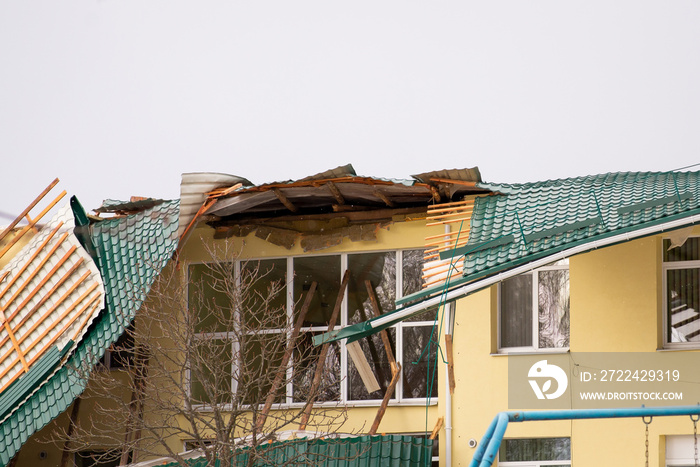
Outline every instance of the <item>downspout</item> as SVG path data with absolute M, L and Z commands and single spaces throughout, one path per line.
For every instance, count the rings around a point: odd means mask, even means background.
M 445 447 L 445 467 L 451 467 L 452 463 L 452 395 L 450 390 L 449 373 L 449 364 L 445 364 Z M 453 334 L 452 324 L 453 308 L 453 303 L 446 303 L 447 324 L 448 322 L 447 333 Z
M 445 454 L 445 467 L 451 467 L 452 463 L 452 395 L 450 389 L 449 366 L 450 361 L 444 365 L 445 369 Z M 452 326 L 453 322 L 452 318 L 453 314 L 453 306 L 452 302 L 446 302 L 442 305 L 446 307 L 447 326 L 446 330 L 446 334 L 452 334 L 453 332 Z M 447 235 L 451 230 L 450 224 L 446 224 L 444 228 Z

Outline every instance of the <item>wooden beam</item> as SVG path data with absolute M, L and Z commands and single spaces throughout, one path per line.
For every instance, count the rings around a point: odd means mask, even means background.
M 449 390 L 451 395 L 453 395 L 456 386 L 454 370 L 453 344 L 452 334 L 446 334 L 445 339 L 446 355 L 448 363 L 448 372 Z
M 336 200 L 339 205 L 343 205 L 346 204 L 345 198 L 343 196 L 336 184 L 332 182 L 328 182 L 326 185 L 333 196 Z
M 290 211 L 296 214 L 299 210 L 288 198 L 281 190 L 277 188 L 273 188 L 271 191 L 284 206 Z
M 369 432 L 369 435 L 374 435 L 377 431 L 383 417 L 386 411 L 389 402 L 394 392 L 400 376 L 401 365 L 397 361 L 396 366 L 397 371 L 394 374 L 381 403 Z
M 309 420 L 311 411 L 319 388 L 324 370 L 325 363 L 330 344 L 328 342 L 323 345 L 317 361 L 316 369 L 310 392 L 310 397 L 304 409 L 300 423 L 299 430 L 305 430 Z M 328 332 L 332 331 L 336 323 L 338 317 L 349 279 L 349 272 L 347 269 L 344 274 L 332 314 L 328 324 Z
M 397 364 L 392 349 L 388 333 L 385 329 L 379 332 L 383 342 L 392 373 L 392 375 L 395 375 L 397 371 Z M 381 311 L 374 289 L 370 280 L 365 280 L 365 284 L 370 301 L 372 305 L 372 310 L 375 317 L 381 316 Z
M 307 294 L 292 332 L 287 341 L 287 347 L 283 356 L 282 361 L 278 369 L 262 410 L 256 422 L 256 430 L 258 431 L 262 429 L 266 420 L 267 416 L 270 411 L 276 395 L 281 386 L 300 331 L 305 319 L 313 297 L 315 293 L 318 283 L 313 281 Z
M 387 206 L 392 208 L 396 206 L 394 202 L 389 199 L 380 189 L 374 189 L 373 194 L 382 200 Z
M 359 340 L 346 344 L 346 348 L 350 357 L 354 364 L 365 386 L 366 390 L 370 393 L 377 391 L 381 388 L 360 345 Z

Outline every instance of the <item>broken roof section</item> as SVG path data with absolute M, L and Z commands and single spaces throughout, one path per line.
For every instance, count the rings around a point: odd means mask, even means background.
M 208 192 L 195 218 L 200 216 L 216 230 L 215 237 L 244 236 L 252 232 L 270 242 L 289 248 L 301 237 L 304 250 L 320 249 L 336 244 L 343 238 L 368 240 L 374 238 L 377 228 L 393 221 L 398 216 L 424 215 L 429 205 L 463 197 L 468 194 L 483 193 L 487 191 L 477 186 L 480 176 L 478 168 L 445 170 L 417 175 L 405 180 L 358 176 L 352 165 L 346 165 L 293 181 L 276 182 L 254 186 L 239 178 L 234 185 L 215 189 Z M 312 228 L 300 222 L 316 221 Z M 314 238 L 322 235 L 326 238 L 318 241 Z M 330 232 L 336 237 L 327 241 Z M 196 174 L 184 174 L 189 178 Z
M 314 344 L 346 338 L 352 341 L 376 332 L 436 305 L 470 294 L 513 276 L 570 256 L 603 247 L 700 223 L 700 172 L 627 172 L 521 184 L 478 183 L 478 187 L 490 191 L 490 195 L 476 197 L 470 221 L 471 229 L 468 242 L 450 251 L 440 252 L 440 259 L 460 258 L 463 263 L 462 273 L 452 275 L 444 284 L 426 289 L 398 300 L 396 305 L 404 307 L 374 319 L 315 337 Z
M 89 372 L 105 351 L 122 333 L 140 307 L 157 275 L 173 253 L 177 243 L 178 201 L 116 202 L 105 210 L 119 215 L 105 220 L 94 219 L 88 226 L 88 217 L 73 197 L 70 207 L 60 211 L 55 223 L 44 228 L 10 265 L 10 272 L 0 284 L 0 306 L 9 311 L 14 302 L 20 310 L 5 316 L 0 338 L 14 345 L 39 340 L 27 354 L 21 373 L 0 394 L 0 466 L 7 465 L 26 440 L 66 409 L 84 389 L 87 381 L 75 368 L 83 368 Z M 16 362 L 14 366 L 3 364 L 10 374 L 19 358 L 9 355 L 8 362 Z M 26 284 L 18 294 L 9 285 L 12 281 L 13 285 Z M 99 311 L 76 314 L 78 309 Z M 37 243 L 43 248 L 34 248 Z M 44 349 L 42 354 L 35 349 Z

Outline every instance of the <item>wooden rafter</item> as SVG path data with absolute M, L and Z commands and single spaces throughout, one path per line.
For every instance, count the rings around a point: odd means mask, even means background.
M 281 190 L 277 188 L 273 188 L 271 191 L 284 206 L 290 211 L 296 213 L 299 211 L 298 207 L 293 204 L 288 198 Z
M 396 204 L 379 189 L 374 189 L 373 194 L 382 200 L 387 206 L 391 208 L 396 207 Z
M 342 205 L 346 204 L 346 203 L 345 199 L 337 186 L 334 182 L 329 181 L 326 185 L 329 190 L 338 203 L 338 205 Z

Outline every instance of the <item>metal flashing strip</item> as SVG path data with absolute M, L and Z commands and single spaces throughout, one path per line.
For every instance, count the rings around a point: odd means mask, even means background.
M 558 234 L 581 229 L 602 223 L 602 219 L 598 216 L 557 227 L 556 228 L 548 229 L 524 235 L 525 241 L 528 243 L 543 238 L 552 236 Z
M 465 255 L 470 253 L 487 249 L 514 242 L 514 235 L 509 234 L 489 241 L 475 243 L 470 245 L 469 244 L 462 247 L 440 252 L 440 260 L 443 260 Z
M 649 201 L 628 206 L 621 207 L 617 209 L 618 215 L 644 210 L 646 209 L 676 202 L 681 202 L 685 200 L 692 199 L 692 193 L 688 192 L 682 194 L 670 196 Z
M 519 260 L 528 262 L 519 265 L 515 262 L 506 263 L 511 267 L 505 270 L 501 267 L 481 272 L 481 278 L 465 277 L 455 281 L 454 287 L 445 292 L 441 286 L 440 290 L 426 291 L 434 294 L 418 302 L 385 314 L 379 317 L 335 331 L 314 336 L 313 341 L 315 346 L 328 342 L 346 339 L 350 342 L 377 332 L 444 302 L 450 302 L 478 291 L 509 278 L 522 274 L 546 265 L 555 261 L 562 260 L 577 254 L 631 240 L 700 223 L 700 208 L 692 215 L 684 214 L 675 219 L 642 228 L 631 228 L 616 232 L 611 232 L 601 238 L 587 240 L 566 249 L 557 250 L 550 254 L 543 255 L 531 261 L 526 257 Z M 415 294 L 408 299 L 416 300 L 419 294 Z

